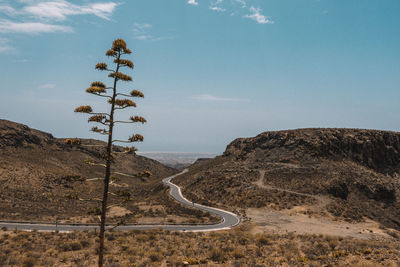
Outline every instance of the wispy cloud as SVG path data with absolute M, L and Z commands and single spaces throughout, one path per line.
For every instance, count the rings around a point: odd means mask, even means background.
M 196 5 L 197 7 L 198 3 L 196 0 L 188 0 L 187 4 L 194 5 Z
M 74 31 L 72 27 L 60 22 L 66 21 L 69 16 L 78 15 L 93 15 L 103 19 L 110 20 L 113 13 L 119 4 L 111 1 L 105 2 L 94 2 L 82 5 L 72 3 L 66 0 L 27 0 L 5 1 L 0 0 L 0 14 L 5 14 L 0 19 L 0 33 L 29 34 L 56 33 L 54 32 L 70 33 Z M 0 54 L 16 50 L 9 44 L 9 39 L 0 39 Z
M 230 98 L 218 97 L 213 95 L 207 94 L 199 94 L 201 95 L 197 95 L 190 97 L 193 99 L 202 101 L 206 101 L 223 102 L 238 101 L 239 99 Z
M 4 38 L 0 38 L 0 53 L 8 53 L 13 52 L 16 50 L 10 45 L 10 41 L 9 40 Z
M 249 12 L 250 10 L 251 14 L 244 15 L 244 18 L 248 18 L 253 20 L 260 24 L 274 24 L 274 21 L 270 20 L 270 18 L 260 13 L 262 12 L 261 8 L 257 8 L 253 6 L 252 5 L 249 9 Z
M 247 6 L 246 0 L 235 0 L 235 2 L 240 4 L 242 8 L 246 8 Z
M 222 4 L 224 0 L 217 0 L 213 2 L 212 1 L 209 7 L 209 9 L 215 11 L 219 12 L 223 12 L 227 10 L 226 9 L 222 7 L 221 8 L 221 4 Z
M 88 5 L 76 5 L 64 0 L 57 0 L 55 1 L 50 1 L 35 3 L 24 7 L 21 11 L 21 13 L 27 14 L 40 19 L 53 20 L 61 21 L 66 19 L 69 15 L 87 15 L 89 14 L 97 16 L 101 18 L 109 20 L 111 16 L 118 4 L 114 2 L 97 3 L 93 3 Z
M 247 7 L 251 0 L 209 0 L 209 4 L 208 9 L 214 11 L 219 12 L 223 12 L 227 11 L 230 16 L 238 15 L 244 17 L 242 18 L 250 19 L 260 24 L 274 24 L 274 21 L 270 17 L 263 14 L 261 8 L 253 6 Z M 195 5 L 199 5 L 198 0 L 187 0 L 187 4 Z
M 210 4 L 209 9 L 215 11 L 219 12 L 223 12 L 227 10 L 226 9 L 220 6 L 223 2 L 225 0 L 216 0 Z
M 223 12 L 227 10 L 224 8 L 219 7 L 215 6 L 210 6 L 209 9 L 215 11 L 219 12 Z
M 151 38 L 152 37 L 148 32 L 152 27 L 152 25 L 147 23 L 135 23 L 134 26 L 133 30 L 135 39 L 142 40 L 147 40 Z
M 72 28 L 68 26 L 50 24 L 46 23 L 38 22 L 14 22 L 9 20 L 3 19 L 4 20 L 0 20 L 0 33 L 12 33 L 35 34 L 45 33 L 62 32 L 73 32 Z
M 144 40 L 153 41 L 169 40 L 174 39 L 172 36 L 166 37 L 159 37 L 153 36 L 150 32 L 152 25 L 147 23 L 135 23 L 133 28 L 134 38 L 138 40 L 141 40 L 146 41 Z
M 16 10 L 12 7 L 8 5 L 0 5 L 0 13 L 4 13 L 8 15 L 12 15 L 16 14 Z
M 0 4 L 0 13 L 4 13 L 10 17 L 6 19 L 0 19 L 0 32 L 5 33 L 20 33 L 33 34 L 59 32 L 73 32 L 72 27 L 64 25 L 58 25 L 51 22 L 58 22 L 66 20 L 68 16 L 77 15 L 94 15 L 103 19 L 109 20 L 116 8 L 119 4 L 115 2 L 92 3 L 85 5 L 81 5 L 73 4 L 65 0 L 42 1 L 26 0 L 18 0 L 20 1 L 15 1 L 23 4 L 22 8 L 16 8 L 7 4 Z

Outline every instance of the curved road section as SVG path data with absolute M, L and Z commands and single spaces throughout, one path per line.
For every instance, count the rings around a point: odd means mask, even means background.
M 166 178 L 162 180 L 164 184 L 170 187 L 170 194 L 174 199 L 182 204 L 192 208 L 195 208 L 213 214 L 222 218 L 221 222 L 217 224 L 189 225 L 140 225 L 136 224 L 116 226 L 107 226 L 107 229 L 113 228 L 116 230 L 145 230 L 158 228 L 176 231 L 188 231 L 192 232 L 203 231 L 211 231 L 226 230 L 239 224 L 240 220 L 236 214 L 216 208 L 206 206 L 189 201 L 182 195 L 180 187 L 172 183 L 171 180 L 176 177 L 189 171 L 186 169 L 182 172 Z M 71 224 L 59 224 L 51 223 L 47 224 L 31 223 L 0 222 L 0 228 L 5 227 L 9 229 L 28 230 L 51 231 L 73 231 L 92 230 L 99 229 L 99 225 Z

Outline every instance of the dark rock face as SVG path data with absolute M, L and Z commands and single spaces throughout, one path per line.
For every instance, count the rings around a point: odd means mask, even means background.
M 54 137 L 50 134 L 36 130 L 31 129 L 27 126 L 9 121 L 4 120 L 0 120 L 0 147 L 4 147 L 8 146 L 15 147 L 20 147 L 32 145 L 36 145 L 49 144 L 54 143 Z
M 299 166 L 295 168 L 282 168 L 277 172 L 270 171 L 270 177 L 276 176 L 275 183 L 292 184 L 292 188 L 301 189 L 308 191 L 326 193 L 338 198 L 346 200 L 350 194 L 358 194 L 370 199 L 386 203 L 395 203 L 396 199 L 400 199 L 400 183 L 399 179 L 400 169 L 400 133 L 386 131 L 353 129 L 300 129 L 294 130 L 271 132 L 265 132 L 253 138 L 239 138 L 229 144 L 223 156 L 227 158 L 234 158 L 238 161 L 250 162 L 254 165 L 265 166 L 272 163 L 288 164 L 293 163 Z
M 400 133 L 384 131 L 353 129 L 301 129 L 296 130 L 273 132 L 265 132 L 253 138 L 242 138 L 234 140 L 227 148 L 224 154 L 225 156 L 234 155 L 240 158 L 257 149 L 266 150 L 279 152 L 279 156 L 282 160 L 286 157 L 295 158 L 309 157 L 320 158 L 325 158 L 339 161 L 345 159 L 351 160 L 381 173 L 385 173 L 392 174 L 399 171 L 400 165 Z M 270 155 L 272 159 L 274 155 Z
M 333 195 L 334 196 L 346 200 L 349 194 L 349 190 L 347 186 L 344 182 L 336 181 L 332 183 L 331 184 L 327 190 L 329 194 Z

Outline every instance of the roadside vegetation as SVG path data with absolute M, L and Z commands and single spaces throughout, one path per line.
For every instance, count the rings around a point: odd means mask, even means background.
M 372 241 L 321 235 L 297 235 L 290 233 L 283 235 L 259 233 L 254 233 L 250 224 L 244 224 L 230 231 L 226 231 L 206 233 L 174 232 L 159 230 L 121 232 L 117 231 L 107 232 L 105 236 L 107 241 L 105 249 L 104 262 L 106 266 L 182 266 L 186 265 L 195 266 L 359 266 L 397 266 L 400 255 L 400 241 L 394 237 L 390 240 L 380 241 Z M 0 232 L 0 266 L 93 266 L 97 264 L 99 233 L 91 232 L 52 233 L 42 232 L 26 232 L 9 230 Z

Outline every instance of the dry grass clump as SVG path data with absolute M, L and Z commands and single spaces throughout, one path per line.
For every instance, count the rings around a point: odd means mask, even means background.
M 108 232 L 106 238 L 106 266 L 183 266 L 184 261 L 190 265 L 208 266 L 312 266 L 394 266 L 400 257 L 400 242 L 392 240 L 379 241 L 358 240 L 354 239 L 320 235 L 297 235 L 290 233 L 285 235 L 269 234 L 252 234 L 250 227 L 246 224 L 229 231 L 205 233 L 187 233 L 158 230 L 142 231 Z M 97 241 L 96 232 L 47 233 L 36 232 L 0 231 L 0 266 L 96 266 Z

